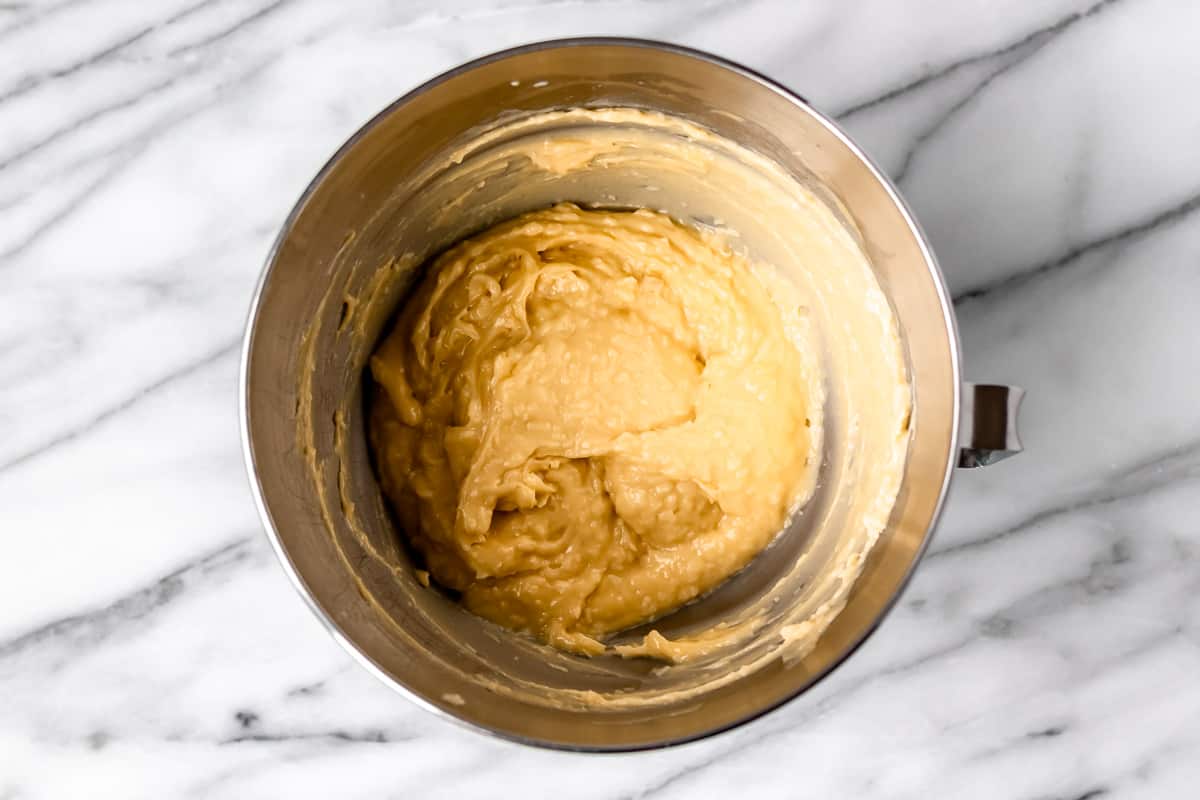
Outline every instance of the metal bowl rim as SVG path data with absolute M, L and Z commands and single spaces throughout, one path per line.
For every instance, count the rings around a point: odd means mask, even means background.
M 325 629 L 351 657 L 374 676 L 420 708 L 467 729 L 507 741 L 561 751 L 609 753 L 649 751 L 679 745 L 719 735 L 758 719 L 799 697 L 832 673 L 864 644 L 898 603 L 928 546 L 943 511 L 956 462 L 961 398 L 961 346 L 950 292 L 930 244 L 912 212 L 894 184 L 833 120 L 813 107 L 804 98 L 762 74 L 733 61 L 698 49 L 661 41 L 631 37 L 567 37 L 516 46 L 471 60 L 440 74 L 404 94 L 368 120 L 334 152 L 299 196 L 268 252 L 251 300 L 242 342 L 238 382 L 238 414 L 244 460 L 255 505 L 269 541 L 290 582 Z M 267 505 L 250 434 L 249 405 L 249 372 L 253 341 L 264 290 L 272 274 L 280 250 L 306 203 L 345 155 L 378 124 L 412 100 L 454 77 L 494 62 L 539 51 L 582 46 L 600 46 L 654 49 L 712 64 L 746 78 L 793 103 L 812 116 L 862 162 L 886 192 L 916 239 L 936 288 L 950 342 L 953 393 L 951 432 L 942 483 L 926 532 L 896 590 L 849 646 L 787 695 L 737 719 L 679 737 L 650 742 L 610 746 L 572 744 L 509 733 L 468 720 L 435 705 L 380 667 L 352 641 L 320 606 L 288 554 Z

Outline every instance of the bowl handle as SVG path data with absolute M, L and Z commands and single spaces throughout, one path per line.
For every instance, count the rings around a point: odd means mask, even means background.
M 1022 451 L 1023 447 L 1018 434 L 1018 413 L 1025 390 L 1014 386 L 964 383 L 960 421 L 960 446 L 957 467 L 972 468 L 990 465 Z

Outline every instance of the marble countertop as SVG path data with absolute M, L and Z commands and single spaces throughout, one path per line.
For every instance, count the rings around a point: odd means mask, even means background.
M 345 4 L 310 0 L 19 0 L 0 4 L 0 585 L 0 797 L 481 797 L 554 784 L 557 798 L 805 797 L 1062 799 L 1194 797 L 1200 777 L 1200 254 L 1200 4 L 1149 0 L 1046 0 L 1040 3 L 627 0 L 474 0 Z M 272 237 L 300 191 L 331 152 L 368 117 L 404 91 L 461 61 L 520 42 L 577 34 L 635 35 L 676 41 L 726 55 L 781 80 L 836 117 L 897 180 L 931 238 L 956 297 L 968 378 L 1027 386 L 1023 457 L 958 476 L 946 516 L 915 580 L 881 630 L 834 676 L 782 710 L 724 736 L 667 751 L 615 757 L 542 752 L 477 736 L 420 711 L 353 664 L 293 593 L 263 535 L 246 483 L 236 421 L 238 348 L 251 291 Z

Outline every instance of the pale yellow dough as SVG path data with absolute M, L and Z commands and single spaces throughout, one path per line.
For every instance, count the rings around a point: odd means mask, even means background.
M 576 653 L 599 653 L 605 636 L 668 613 L 713 588 L 755 558 L 813 492 L 820 446 L 822 399 L 818 360 L 794 298 L 714 235 L 680 225 L 661 213 L 592 211 L 564 204 L 507 221 L 459 244 L 438 258 L 369 363 L 380 390 L 372 403 L 370 428 L 383 486 L 413 544 L 423 555 L 435 581 L 459 593 L 468 610 Z

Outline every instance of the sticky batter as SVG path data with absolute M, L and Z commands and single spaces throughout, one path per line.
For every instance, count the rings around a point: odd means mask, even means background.
M 369 364 L 379 388 L 371 407 L 370 430 L 384 489 L 436 582 L 458 593 L 469 610 L 573 652 L 602 653 L 602 637 L 669 613 L 713 588 L 754 559 L 812 493 L 821 444 L 822 380 L 798 300 L 713 234 L 681 225 L 662 213 L 595 211 L 562 204 L 505 222 L 454 247 L 436 260 Z

